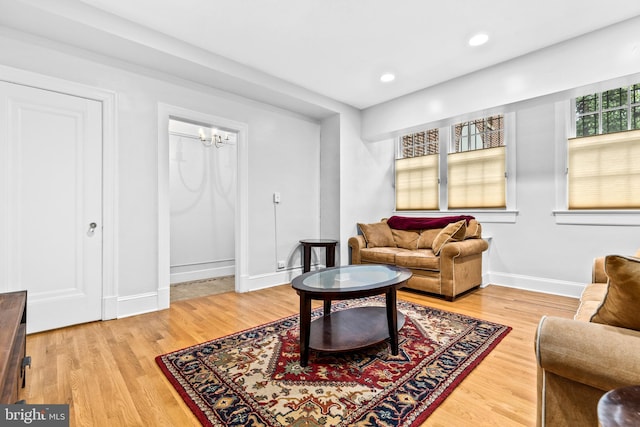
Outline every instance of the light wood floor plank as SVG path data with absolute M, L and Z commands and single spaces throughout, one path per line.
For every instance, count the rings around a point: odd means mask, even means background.
M 156 356 L 299 313 L 298 295 L 287 285 L 243 294 L 228 293 L 174 302 L 168 310 L 121 319 L 87 324 L 27 336 L 27 354 L 32 355 L 32 367 L 27 373 L 27 385 L 21 397 L 34 404 L 70 403 L 71 426 L 196 426 L 200 424 L 153 361 Z M 579 303 L 576 299 L 543 294 L 496 286 L 488 286 L 449 302 L 419 293 L 401 291 L 398 298 L 507 325 L 514 329 L 496 348 L 455 390 L 423 425 L 428 426 L 535 426 L 536 366 L 534 352 L 534 338 L 537 325 L 543 314 L 571 318 Z M 314 308 L 322 305 L 314 301 Z

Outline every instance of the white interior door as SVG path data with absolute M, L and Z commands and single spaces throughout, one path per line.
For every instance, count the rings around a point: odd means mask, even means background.
M 35 332 L 102 319 L 102 277 L 102 134 L 101 103 L 93 100 L 4 82 L 0 82 L 0 234 L 0 290 L 7 291 L 27 289 L 28 293 L 27 332 Z

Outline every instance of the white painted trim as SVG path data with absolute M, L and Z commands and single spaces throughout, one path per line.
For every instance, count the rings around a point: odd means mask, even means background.
M 571 131 L 571 106 L 572 102 L 568 100 L 556 102 L 554 106 L 555 114 L 555 129 L 554 133 L 555 143 L 555 157 L 554 174 L 556 193 L 555 203 L 557 209 L 566 209 L 568 205 L 567 172 L 568 170 L 568 150 L 567 143 L 568 137 Z
M 117 298 L 117 303 L 118 309 L 117 318 L 128 317 L 151 312 L 157 311 L 161 294 L 165 297 L 165 293 L 157 292 L 151 292 L 140 294 Z
M 506 180 L 506 205 L 508 210 L 513 211 L 517 210 L 517 159 L 516 152 L 518 143 L 517 142 L 516 124 L 516 112 L 506 112 L 503 114 L 504 118 L 504 132 L 506 155 L 506 166 L 505 170 L 507 175 Z
M 118 219 L 117 215 L 118 203 L 117 182 L 118 173 L 117 102 L 117 94 L 111 91 L 11 67 L 0 65 L 0 80 L 12 83 L 75 96 L 102 102 L 102 116 L 103 138 L 102 145 L 103 167 L 102 194 L 103 214 L 102 280 L 102 313 L 100 317 L 104 320 L 116 318 L 116 312 L 113 302 L 118 293 L 118 244 L 117 240 L 118 232 Z
M 302 268 L 294 268 L 292 269 L 273 273 L 269 273 L 247 277 L 246 276 L 245 282 L 251 291 L 263 289 L 286 284 L 290 284 L 293 279 L 294 278 L 302 274 Z
M 168 300 L 170 300 L 170 288 L 162 288 L 164 289 L 159 289 L 157 294 L 156 301 L 156 307 L 160 307 Z
M 245 284 L 248 276 L 248 138 L 248 124 L 175 106 L 159 103 L 158 108 L 158 293 L 159 309 L 168 308 L 170 303 L 169 293 L 170 279 L 170 215 L 169 172 L 169 120 L 174 119 L 200 123 L 227 129 L 237 134 L 237 180 L 235 234 L 235 292 L 245 292 L 252 289 Z
M 103 296 L 102 305 L 103 316 L 103 320 L 116 319 L 118 311 L 118 297 L 114 295 L 115 296 Z
M 585 283 L 581 283 L 530 276 L 496 272 L 489 272 L 487 283 L 494 285 L 545 293 L 570 297 L 577 298 L 581 296 Z
M 640 226 L 640 210 L 631 210 L 627 211 L 613 210 L 591 210 L 579 211 L 557 210 L 553 212 L 556 224 L 587 225 L 631 226 Z

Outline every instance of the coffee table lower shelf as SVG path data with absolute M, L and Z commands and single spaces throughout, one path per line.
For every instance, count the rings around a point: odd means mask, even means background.
M 389 331 L 386 307 L 374 307 L 369 306 L 354 308 L 333 312 L 329 315 L 316 319 L 310 323 L 309 348 L 316 351 L 325 352 L 345 352 L 371 346 L 389 339 Z M 404 315 L 397 311 L 397 330 L 401 329 L 405 321 Z

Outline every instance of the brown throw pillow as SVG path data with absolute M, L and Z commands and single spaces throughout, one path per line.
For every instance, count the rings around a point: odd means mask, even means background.
M 418 249 L 418 240 L 420 236 L 419 231 L 415 230 L 405 230 L 391 229 L 392 234 L 397 247 L 408 249 Z
M 361 231 L 365 239 L 368 248 L 379 247 L 397 247 L 391 232 L 391 228 L 387 225 L 386 221 L 381 222 L 370 224 L 363 224 L 359 223 L 357 224 Z
M 452 241 L 459 241 L 463 240 L 466 232 L 466 220 L 462 220 L 454 223 L 451 223 L 441 230 L 434 240 L 432 244 L 432 249 L 435 255 L 439 255 L 442 248 L 447 242 Z
M 467 225 L 465 234 L 464 239 L 475 238 L 480 238 L 481 236 L 481 226 L 479 222 L 475 219 L 471 219 Z
M 610 255 L 605 258 L 605 271 L 608 277 L 607 292 L 604 299 L 591 319 L 591 322 L 611 325 L 640 331 L 640 258 Z

